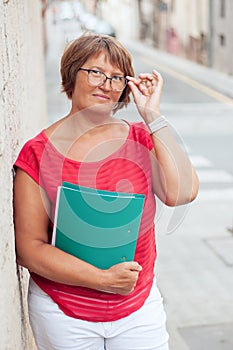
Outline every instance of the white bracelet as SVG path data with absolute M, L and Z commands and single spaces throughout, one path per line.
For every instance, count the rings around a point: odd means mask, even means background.
M 150 134 L 152 134 L 157 131 L 169 125 L 168 124 L 168 123 L 165 117 L 164 116 L 160 116 L 160 117 L 151 122 L 152 123 L 147 124 L 148 127 L 150 131 Z

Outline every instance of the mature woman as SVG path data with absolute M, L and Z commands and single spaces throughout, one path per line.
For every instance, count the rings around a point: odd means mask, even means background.
M 55 349 L 128 350 L 168 349 L 168 338 L 165 325 L 165 316 L 161 296 L 156 285 L 154 274 L 154 265 L 156 258 L 156 251 L 154 227 L 155 203 L 155 193 L 166 205 L 173 206 L 188 203 L 196 197 L 198 189 L 198 178 L 189 160 L 170 132 L 165 118 L 160 115 L 160 103 L 163 81 L 159 73 L 155 70 L 151 73 L 142 73 L 135 77 L 129 53 L 119 42 L 108 36 L 84 34 L 66 48 L 61 61 L 61 73 L 63 90 L 72 102 L 70 113 L 27 142 L 22 149 L 15 163 L 14 199 L 17 258 L 18 263 L 30 270 L 29 301 L 29 314 L 38 349 L 49 350 Z M 51 235 L 53 223 L 57 189 L 63 181 L 105 190 L 145 194 L 145 201 L 134 261 L 119 263 L 106 270 L 102 270 L 51 245 Z M 125 120 L 116 119 L 114 115 L 117 111 L 128 104 L 130 91 L 143 121 L 137 123 L 130 123 Z

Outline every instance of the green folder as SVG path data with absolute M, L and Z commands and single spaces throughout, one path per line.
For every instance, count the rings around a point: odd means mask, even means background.
M 60 249 L 102 269 L 107 269 L 115 264 L 127 261 L 133 261 L 134 257 L 143 208 L 145 196 L 141 194 L 134 194 L 94 189 L 65 182 L 58 188 L 52 242 L 52 244 Z

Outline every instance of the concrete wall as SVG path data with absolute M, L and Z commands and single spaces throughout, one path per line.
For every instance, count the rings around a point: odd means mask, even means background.
M 27 272 L 16 265 L 15 260 L 14 234 L 12 208 L 12 165 L 24 141 L 35 134 L 46 122 L 44 73 L 42 28 L 41 17 L 41 2 L 37 0 L 2 0 L 0 6 L 0 97 L 0 218 L 0 325 L 0 350 L 30 350 L 35 349 L 28 324 L 26 304 L 26 288 L 28 277 Z

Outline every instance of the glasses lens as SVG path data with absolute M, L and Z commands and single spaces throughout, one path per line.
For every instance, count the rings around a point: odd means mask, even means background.
M 88 78 L 89 78 L 89 82 L 91 85 L 98 86 L 102 85 L 105 81 L 105 76 L 102 72 L 96 71 L 92 70 L 94 71 L 89 71 Z
M 125 88 L 126 84 L 126 79 L 124 77 L 116 76 L 114 77 L 112 77 L 111 84 L 113 90 L 116 91 L 121 91 Z

